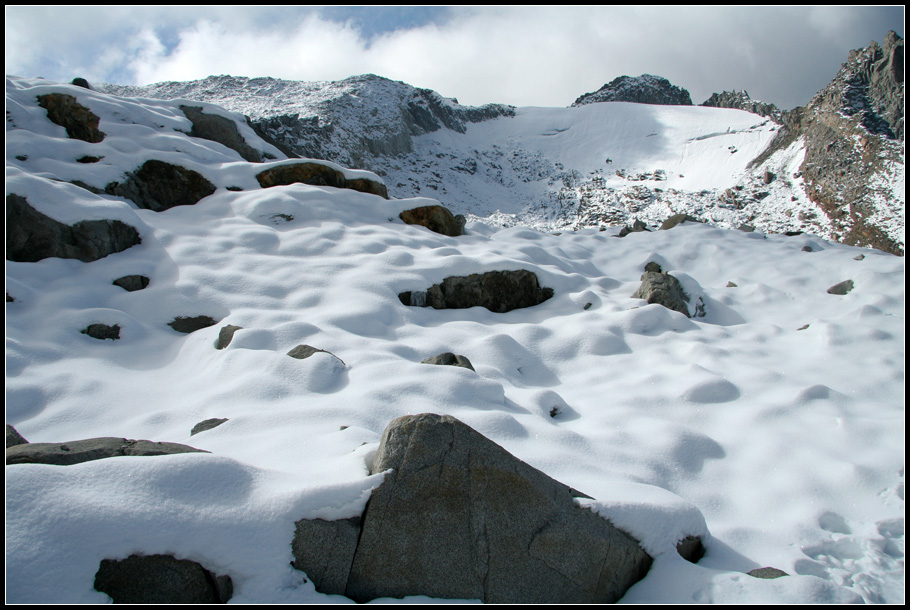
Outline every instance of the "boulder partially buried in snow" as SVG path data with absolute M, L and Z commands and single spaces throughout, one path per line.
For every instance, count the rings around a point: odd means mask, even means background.
M 383 483 L 374 491 L 362 517 L 358 537 L 354 520 L 298 525 L 298 536 L 305 536 L 311 543 L 294 545 L 295 567 L 306 570 L 320 591 L 342 593 L 360 603 L 378 598 L 422 595 L 447 599 L 479 599 L 487 603 L 606 603 L 616 601 L 648 571 L 651 561 L 638 542 L 605 519 L 575 504 L 573 498 L 587 496 L 554 480 L 521 461 L 490 440 L 451 416 L 423 414 L 395 419 L 384 431 L 371 473 L 387 472 Z M 336 556 L 342 546 L 353 553 L 353 558 Z
M 68 137 L 85 141 L 91 143 L 98 143 L 104 140 L 105 134 L 98 129 L 100 119 L 86 107 L 81 105 L 74 96 L 61 93 L 52 93 L 44 95 L 37 96 L 38 104 L 47 111 L 50 120 L 66 129 Z
M 316 186 L 328 186 L 338 188 L 344 188 L 378 195 L 388 200 L 388 194 L 386 186 L 380 182 L 366 178 L 358 178 L 348 179 L 342 171 L 327 163 L 311 161 L 303 161 L 276 165 L 257 174 L 256 178 L 262 188 L 301 183 Z
M 105 559 L 101 561 L 94 583 L 94 588 L 110 596 L 114 603 L 147 604 L 188 604 L 225 603 L 233 596 L 233 583 L 231 577 L 224 575 L 216 575 L 195 561 L 178 559 L 171 555 L 132 555 L 122 560 Z
M 123 197 L 131 200 L 140 208 L 161 212 L 177 206 L 196 204 L 202 199 L 214 193 L 216 186 L 199 173 L 190 169 L 158 160 L 148 160 L 133 172 L 127 174 L 127 181 L 109 183 L 104 189 L 108 194 Z
M 259 163 L 263 160 L 262 153 L 248 145 L 240 133 L 235 122 L 227 118 L 214 114 L 203 113 L 203 107 L 181 105 L 180 109 L 192 123 L 193 127 L 189 135 L 217 142 L 235 151 L 246 161 Z
M 102 437 L 59 443 L 33 443 L 19 444 L 6 449 L 6 464 L 32 464 L 37 463 L 59 465 L 71 465 L 106 458 L 124 456 L 155 456 L 194 452 L 209 452 L 188 446 L 176 443 L 108 437 Z
M 399 298 L 403 304 L 413 306 L 429 306 L 435 309 L 461 309 L 479 306 L 484 307 L 495 313 L 502 313 L 539 304 L 551 298 L 554 294 L 552 288 L 541 288 L 535 273 L 525 270 L 496 271 L 466 276 L 453 276 L 445 279 L 442 283 L 433 285 L 425 291 L 411 291 L 400 293 Z
M 689 299 L 677 278 L 662 271 L 658 263 L 650 262 L 645 267 L 645 272 L 641 277 L 641 287 L 631 296 L 644 299 L 650 304 L 659 304 L 690 317 L 687 304 Z
M 448 236 L 455 237 L 462 235 L 464 224 L 464 216 L 455 216 L 446 208 L 440 205 L 429 205 L 400 212 L 399 217 L 407 224 L 424 226 L 434 232 Z

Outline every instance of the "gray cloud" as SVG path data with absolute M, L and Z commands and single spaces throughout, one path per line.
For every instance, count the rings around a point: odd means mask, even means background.
M 746 89 L 753 97 L 789 108 L 805 103 L 832 78 L 850 50 L 881 40 L 890 28 L 903 35 L 903 7 L 293 7 L 19 7 L 6 8 L 6 73 L 68 81 L 78 75 L 92 80 L 132 84 L 201 78 L 215 73 L 309 80 L 334 80 L 369 72 L 436 90 L 470 105 L 497 102 L 519 105 L 564 106 L 620 75 L 658 74 L 689 90 L 695 104 L 724 89 Z

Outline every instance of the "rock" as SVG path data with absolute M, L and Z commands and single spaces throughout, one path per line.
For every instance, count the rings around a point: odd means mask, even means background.
M 243 327 L 232 325 L 226 325 L 220 330 L 218 338 L 215 344 L 215 348 L 219 350 L 226 348 L 232 340 L 234 334 L 237 330 L 241 330 Z
M 217 142 L 237 152 L 246 161 L 258 163 L 263 160 L 262 153 L 248 145 L 238 130 L 234 121 L 218 115 L 203 113 L 202 108 L 193 106 L 181 105 L 180 109 L 193 124 L 190 136 L 197 137 Z
M 301 344 L 291 349 L 287 354 L 289 356 L 298 359 L 305 359 L 310 357 L 316 353 L 326 353 L 334 357 L 344 364 L 343 361 L 332 353 L 325 350 L 319 349 L 305 344 Z
M 751 570 L 747 574 L 756 578 L 769 579 L 773 579 L 790 575 L 787 573 L 774 567 L 764 567 Z
M 94 589 L 110 596 L 115 604 L 190 604 L 225 603 L 233 596 L 233 583 L 229 576 L 218 576 L 204 568 L 201 564 L 190 560 L 179 560 L 171 555 L 133 555 L 121 560 L 103 559 L 94 580 Z
M 830 294 L 839 295 L 845 295 L 851 291 L 854 287 L 853 281 L 848 279 L 832 286 L 826 291 Z
M 141 275 L 128 275 L 116 279 L 111 283 L 131 292 L 142 290 L 148 286 L 150 281 L 148 277 Z
M 431 205 L 404 211 L 400 213 L 399 217 L 407 224 L 423 226 L 437 233 L 449 236 L 456 237 L 461 235 L 464 224 L 459 225 L 459 223 L 455 216 L 445 207 L 438 205 Z
M 106 339 L 118 340 L 120 337 L 120 326 L 115 324 L 116 325 L 111 326 L 103 324 L 92 324 L 80 331 L 80 332 L 94 338 L 103 340 Z
M 632 297 L 644 299 L 650 304 L 659 304 L 690 317 L 687 304 L 689 300 L 677 278 L 661 271 L 660 266 L 652 262 L 646 265 L 645 272 L 641 277 L 642 284 Z
M 355 554 L 361 529 L 361 518 L 356 518 L 331 521 L 321 519 L 303 520 L 295 522 L 295 535 L 292 543 L 293 565 L 296 569 L 304 571 L 314 584 L 319 592 L 327 594 L 345 595 L 352 561 Z
M 686 560 L 692 563 L 696 563 L 704 556 L 705 550 L 702 542 L 700 538 L 693 536 L 688 536 L 676 544 L 677 553 Z
M 806 245 L 801 248 L 801 251 L 806 252 L 814 252 L 814 251 L 811 245 Z
M 763 172 L 763 177 L 762 179 L 764 184 L 769 184 L 776 178 L 775 174 L 767 170 Z
M 620 76 L 593 93 L 588 93 L 579 97 L 572 105 L 573 107 L 598 102 L 628 102 L 665 105 L 693 105 L 688 91 L 684 89 L 673 85 L 665 78 L 648 74 L 644 74 L 638 77 Z
M 426 414 L 397 418 L 383 432 L 371 473 L 387 472 L 384 482 L 373 492 L 363 516 L 361 532 L 347 579 L 341 574 L 332 577 L 332 583 L 346 580 L 345 595 L 361 603 L 380 597 L 423 595 L 446 599 L 479 599 L 485 603 L 609 603 L 617 600 L 648 571 L 651 561 L 638 542 L 598 515 L 573 503 L 573 497 L 588 497 L 552 479 L 509 454 L 504 449 L 450 416 Z
M 727 287 L 737 287 L 739 286 L 735 283 L 729 280 L 726 286 Z
M 91 90 L 92 88 L 86 79 L 81 77 L 75 77 L 71 82 L 72 85 L 78 86 L 87 89 Z
M 810 324 L 806 324 L 796 329 L 798 331 L 804 330 L 809 328 Z
M 854 256 L 854 260 L 860 261 L 864 259 L 866 257 L 862 254 L 860 254 L 855 257 Z
M 660 226 L 659 230 L 668 230 L 676 226 L 685 222 L 695 222 L 702 223 L 703 221 L 687 214 L 676 214 L 666 219 Z
M 762 102 L 751 98 L 746 90 L 740 91 L 725 91 L 719 94 L 714 92 L 711 97 L 700 105 L 706 107 L 731 108 L 738 109 L 769 118 L 779 124 L 783 122 L 782 113 L 774 104 Z
M 470 361 L 467 357 L 449 352 L 445 352 L 435 356 L 422 360 L 421 363 L 428 364 L 457 366 L 469 369 L 473 371 L 475 370 Z
M 256 175 L 257 180 L 263 188 L 300 183 L 317 186 L 325 186 L 351 189 L 361 192 L 375 194 L 388 199 L 388 191 L 383 183 L 363 178 L 347 180 L 343 172 L 325 163 L 307 161 L 281 164 L 263 171 Z
M 8 448 L 17 445 L 28 444 L 28 442 L 14 427 L 9 424 L 6 424 L 6 447 Z
M 199 172 L 158 160 L 148 160 L 133 172 L 127 174 L 127 180 L 121 183 L 113 182 L 104 187 L 107 194 L 124 197 L 131 200 L 140 208 L 161 212 L 177 206 L 186 205 L 193 205 L 216 191 L 216 187 Z
M 191 317 L 177 317 L 171 322 L 167 324 L 175 330 L 182 333 L 191 333 L 204 328 L 217 324 L 217 320 L 205 315 Z
M 201 432 L 211 429 L 220 425 L 225 422 L 230 421 L 226 418 L 211 418 L 206 420 L 205 420 L 198 423 L 192 428 L 191 432 L 191 436 L 195 435 Z
M 91 262 L 141 243 L 141 237 L 136 229 L 118 220 L 90 220 L 77 222 L 73 225 L 66 225 L 38 211 L 29 204 L 25 197 L 11 193 L 6 196 L 6 259 L 18 262 L 35 262 L 49 257 L 70 258 Z
M 532 272 L 525 270 L 515 271 L 495 271 L 467 276 L 453 276 L 445 279 L 442 283 L 433 285 L 424 293 L 420 291 L 400 293 L 399 298 L 403 304 L 414 306 L 430 306 L 436 309 L 460 309 L 481 306 L 497 313 L 504 313 L 515 309 L 533 306 L 542 303 L 553 296 L 553 290 L 549 288 L 541 288 L 536 275 Z
M 7 448 L 6 464 L 39 463 L 57 465 L 71 465 L 106 458 L 124 456 L 154 456 L 195 452 L 209 452 L 177 443 L 148 441 L 109 437 L 102 437 L 59 443 L 34 443 L 22 444 Z
M 638 232 L 651 231 L 647 227 L 644 222 L 638 219 L 635 219 L 631 227 L 625 226 L 622 228 L 617 236 L 621 238 L 626 236 L 632 232 Z
M 750 233 L 755 231 L 755 229 L 753 226 L 746 224 L 741 224 L 738 228 L 739 231 Z
M 100 119 L 86 107 L 79 104 L 76 98 L 68 94 L 56 93 L 37 96 L 38 103 L 41 107 L 47 110 L 48 118 L 53 122 L 65 128 L 68 137 L 85 141 L 91 143 L 97 143 L 103 141 L 105 134 L 98 129 Z

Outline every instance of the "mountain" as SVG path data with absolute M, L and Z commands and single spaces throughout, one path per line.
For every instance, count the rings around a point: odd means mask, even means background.
M 431 548 L 441 577 L 481 584 L 453 602 L 495 598 L 488 581 L 514 595 L 546 594 L 597 573 L 566 549 L 602 549 L 602 540 L 553 515 L 546 496 L 529 512 L 519 503 L 531 470 L 557 481 L 562 498 L 587 523 L 609 520 L 654 560 L 621 600 L 630 603 L 904 603 L 904 258 L 818 238 L 732 231 L 689 221 L 668 230 L 621 233 L 615 226 L 551 233 L 474 221 L 446 234 L 404 220 L 414 212 L 441 209 L 434 198 L 388 198 L 381 176 L 322 160 L 291 159 L 255 133 L 243 115 L 203 101 L 126 98 L 42 79 L 7 78 L 6 424 L 6 603 L 110 603 L 108 574 L 119 565 L 127 584 L 149 584 L 155 602 L 187 576 L 220 600 L 240 604 L 350 604 L 348 581 L 325 583 L 314 548 L 333 570 L 367 544 L 367 524 L 388 480 L 398 493 L 387 534 L 425 505 L 401 490 L 407 476 L 468 511 L 431 511 L 431 533 L 401 546 Z M 728 179 L 775 137 L 778 127 L 739 110 L 613 102 L 563 109 L 516 109 L 514 115 L 413 136 L 413 153 L 482 141 L 505 178 L 531 174 L 535 166 L 512 150 L 536 150 L 586 169 L 592 150 L 625 167 L 671 162 L 705 184 Z M 397 440 L 422 466 L 389 470 L 389 423 L 421 412 L 452 417 L 464 425 L 435 432 L 435 442 Z M 471 549 L 469 564 L 448 545 L 447 525 L 469 512 L 473 525 L 455 532 Z M 421 604 L 440 591 L 435 580 L 388 593 Z M 505 546 L 548 578 L 509 578 L 515 566 L 498 553 Z M 392 546 L 373 541 L 387 573 L 401 571 Z M 700 539 L 705 558 L 691 564 L 677 549 Z M 512 527 L 532 525 L 529 544 L 515 544 Z M 651 186 L 684 180 L 670 173 L 637 180 Z M 490 441 L 464 451 L 467 427 Z M 646 287 L 665 286 L 675 302 L 652 298 Z M 472 474 L 472 486 L 446 486 L 455 474 Z
M 522 225 L 550 231 L 642 223 L 653 228 L 675 213 L 684 213 L 723 228 L 751 227 L 767 232 L 809 232 L 828 239 L 904 253 L 904 200 L 902 40 L 891 32 L 884 45 L 856 51 L 832 83 L 806 108 L 783 113 L 740 92 L 717 94 L 696 108 L 684 90 L 657 76 L 620 77 L 565 109 L 521 108 L 492 104 L 478 108 L 464 107 L 431 91 L 372 75 L 315 83 L 222 76 L 184 83 L 163 83 L 145 87 L 99 86 L 99 90 L 121 95 L 209 101 L 247 115 L 258 132 L 290 155 L 319 158 L 372 171 L 384 178 L 392 197 L 430 196 L 441 200 L 456 213 L 498 225 Z M 888 116 L 894 127 L 884 131 L 878 116 Z
M 644 74 L 638 77 L 622 76 L 618 77 L 595 92 L 585 94 L 576 99 L 572 106 L 578 106 L 586 104 L 602 102 L 626 102 L 650 104 L 675 105 L 693 105 L 688 91 L 672 84 L 665 78 L 648 74 Z

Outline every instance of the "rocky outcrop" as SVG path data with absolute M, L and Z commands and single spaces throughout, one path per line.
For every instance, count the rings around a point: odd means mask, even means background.
M 783 123 L 783 112 L 773 104 L 754 100 L 750 97 L 747 91 L 743 90 L 741 91 L 725 91 L 721 93 L 714 93 L 704 102 L 700 106 L 706 107 L 729 108 L 743 110 L 761 116 L 766 117 L 779 124 Z
M 109 437 L 102 437 L 59 443 L 35 443 L 19 444 L 6 449 L 6 464 L 33 464 L 37 463 L 57 465 L 71 465 L 101 459 L 123 456 L 155 456 L 195 452 L 209 452 L 177 443 L 148 441 Z
M 215 192 L 216 187 L 198 172 L 159 160 L 149 160 L 133 172 L 127 174 L 127 180 L 121 183 L 115 182 L 108 184 L 105 188 L 105 192 L 111 195 L 124 197 L 131 200 L 140 208 L 161 212 L 177 206 L 193 205 Z
M 692 105 L 690 94 L 684 89 L 673 85 L 665 78 L 648 74 L 644 74 L 638 77 L 621 76 L 606 84 L 595 92 L 585 94 L 576 99 L 572 107 L 593 103 L 606 102 L 628 102 L 648 104 L 671 105 Z
M 192 123 L 193 127 L 189 135 L 217 142 L 237 152 L 246 161 L 258 163 L 264 159 L 261 152 L 249 146 L 239 132 L 234 121 L 218 115 L 203 113 L 202 108 L 193 106 L 181 105 L 180 109 Z
M 404 305 L 428 307 L 436 309 L 461 309 L 479 306 L 484 307 L 496 313 L 503 313 L 540 304 L 553 296 L 553 290 L 549 288 L 541 288 L 536 275 L 532 272 L 524 270 L 496 271 L 466 276 L 453 276 L 445 279 L 442 283 L 433 285 L 425 291 L 412 291 L 400 293 L 399 298 Z
M 363 178 L 347 179 L 342 171 L 324 163 L 312 162 L 294 162 L 275 166 L 256 175 L 257 180 L 263 188 L 300 183 L 317 186 L 328 186 L 338 188 L 345 188 L 377 195 L 387 199 L 388 193 L 385 185 L 380 182 Z
M 473 371 L 475 370 L 472 364 L 468 358 L 464 356 L 455 354 L 451 352 L 445 352 L 421 361 L 421 363 L 426 364 L 441 365 L 456 366 L 466 368 Z
M 93 113 L 86 107 L 79 104 L 76 98 L 70 95 L 58 93 L 37 96 L 38 104 L 47 110 L 48 118 L 53 122 L 65 128 L 68 137 L 85 141 L 91 143 L 97 143 L 103 141 L 105 134 L 98 129 L 100 118 Z
M 431 205 L 404 211 L 399 214 L 400 219 L 407 224 L 423 226 L 437 233 L 454 237 L 462 235 L 465 222 L 465 218 L 461 215 L 455 216 L 446 208 L 440 205 Z
M 575 504 L 573 498 L 588 497 L 544 475 L 451 416 L 426 414 L 396 418 L 384 431 L 370 473 L 386 472 L 384 482 L 375 489 L 360 520 L 298 522 L 294 566 L 307 572 L 319 591 L 343 594 L 359 602 L 385 597 L 423 595 L 446 599 L 479 599 L 486 603 L 607 603 L 616 601 L 648 571 L 652 560 L 634 539 L 594 513 Z
M 226 603 L 233 596 L 233 584 L 230 576 L 214 574 L 195 561 L 177 559 L 171 555 L 131 555 L 123 560 L 103 559 L 94 580 L 94 589 L 109 595 L 115 604 L 187 604 Z
M 84 262 L 91 262 L 141 243 L 141 237 L 136 229 L 118 220 L 87 220 L 68 225 L 55 220 L 33 208 L 23 196 L 9 193 L 6 198 L 6 260 L 20 262 L 34 262 L 52 257 L 77 259 Z
M 658 304 L 683 314 L 691 318 L 688 308 L 689 299 L 677 278 L 662 271 L 658 263 L 650 262 L 645 267 L 645 272 L 641 277 L 641 286 L 631 297 L 645 300 L 650 304 Z

